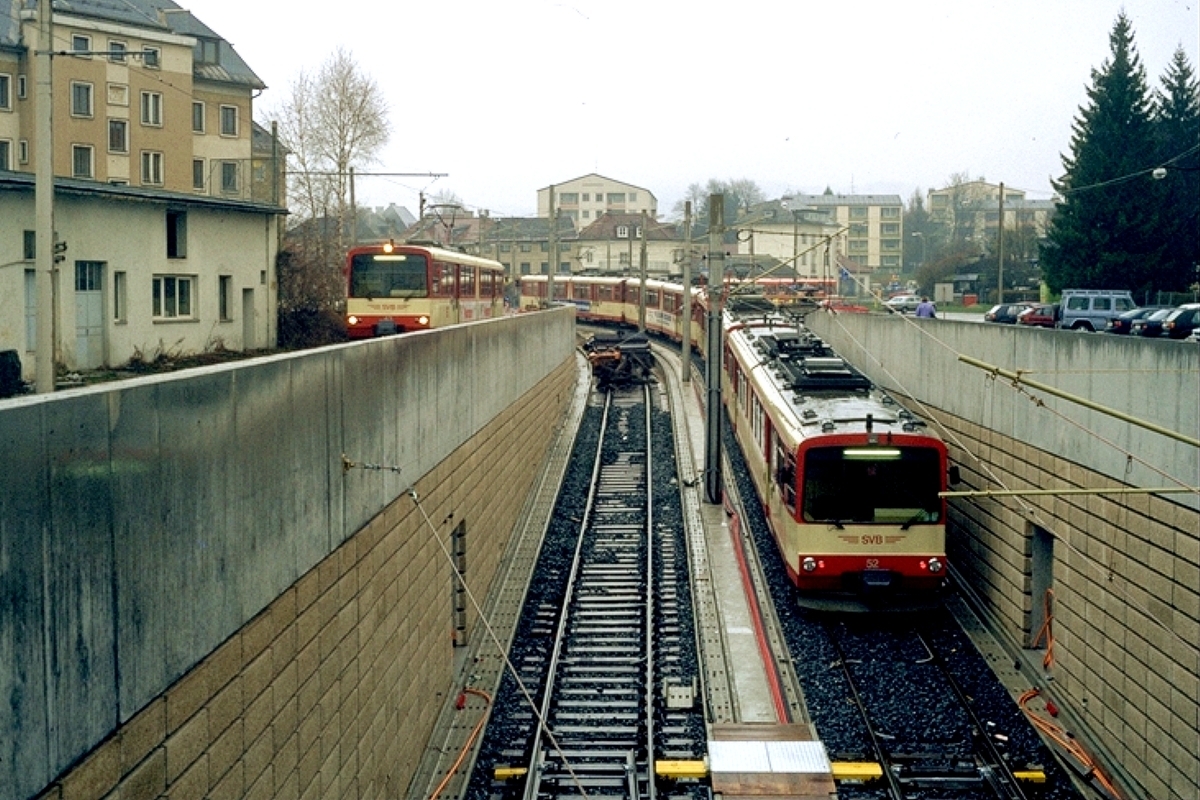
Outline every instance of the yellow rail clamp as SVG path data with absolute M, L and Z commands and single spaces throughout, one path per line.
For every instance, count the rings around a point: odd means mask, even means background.
M 1045 783 L 1047 779 L 1045 773 L 1042 769 L 1028 769 L 1030 770 L 1014 771 L 1013 775 L 1016 780 L 1031 783 Z
M 673 779 L 704 779 L 708 774 L 707 763 L 702 760 L 656 760 L 655 765 L 655 772 L 658 777 Z
M 524 767 L 496 767 L 494 770 L 494 779 L 499 780 L 509 780 L 524 776 L 528 769 Z
M 883 779 L 883 770 L 880 764 L 873 762 L 833 762 L 831 766 L 832 776 L 835 781 L 857 783 L 864 783 L 869 781 Z

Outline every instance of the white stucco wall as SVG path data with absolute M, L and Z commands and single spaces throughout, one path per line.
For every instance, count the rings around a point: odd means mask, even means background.
M 150 360 L 159 353 L 195 353 L 220 347 L 237 350 L 275 345 L 276 290 L 274 264 L 277 249 L 274 216 L 259 209 L 232 209 L 227 205 L 183 204 L 89 195 L 59 196 L 55 205 L 55 229 L 68 248 L 59 267 L 57 315 L 58 361 L 69 370 L 94 367 L 78 349 L 76 265 L 79 261 L 99 262 L 102 305 L 100 361 L 107 366 L 123 365 L 137 354 Z M 33 192 L 0 192 L 0 350 L 17 349 L 26 381 L 32 379 L 34 367 L 33 343 L 28 340 L 30 297 L 26 287 L 26 272 L 35 266 L 23 256 L 24 231 L 35 229 Z M 184 319 L 157 319 L 152 316 L 152 283 L 156 274 L 192 277 L 192 315 Z M 182 258 L 167 258 L 167 217 L 168 209 L 186 212 L 186 255 Z M 223 319 L 219 314 L 220 276 L 228 276 L 228 311 Z M 124 273 L 123 319 L 117 319 L 115 306 L 120 290 L 116 275 Z

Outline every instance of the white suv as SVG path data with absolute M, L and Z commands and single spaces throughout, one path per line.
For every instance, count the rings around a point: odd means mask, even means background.
M 1137 307 L 1130 292 L 1121 290 L 1064 289 L 1061 298 L 1061 317 L 1060 326 L 1065 329 L 1084 331 L 1104 330 L 1109 320 L 1117 317 L 1123 313 Z
M 917 307 L 922 301 L 920 296 L 907 294 L 893 296 L 884 302 L 884 306 L 891 312 L 898 312 L 902 314 L 909 311 L 915 311 Z

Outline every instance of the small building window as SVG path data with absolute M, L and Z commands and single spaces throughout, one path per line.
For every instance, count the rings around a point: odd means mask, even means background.
M 0 170 L 11 170 L 11 140 L 0 139 Z
M 193 314 L 193 298 L 194 276 L 170 275 L 155 275 L 152 281 L 152 317 L 158 319 L 191 318 Z
M 108 57 L 110 61 L 123 64 L 126 60 L 127 46 L 124 41 L 114 40 L 109 40 L 108 45 Z
M 194 190 L 204 190 L 206 186 L 206 169 L 204 159 L 193 159 L 193 177 L 192 181 Z
M 11 75 L 5 74 L 0 74 L 0 109 L 7 110 L 11 110 L 12 106 L 12 79 Z
M 201 101 L 193 101 L 192 106 L 192 131 L 198 133 L 205 133 L 205 103 Z
M 181 259 L 187 257 L 187 216 L 186 211 L 169 210 L 166 215 L 167 257 L 173 259 Z
M 163 153 L 154 151 L 143 151 L 141 156 L 142 180 L 143 185 L 160 186 L 164 184 L 164 158 Z
M 94 150 L 92 146 L 88 145 L 72 145 L 72 176 L 78 178 L 85 178 L 89 179 L 94 178 Z
M 163 97 L 161 93 L 155 92 L 143 91 L 141 94 L 141 121 L 144 125 L 161 127 L 163 123 L 163 110 L 162 103 Z
M 127 273 L 123 271 L 115 271 L 113 274 L 113 320 L 119 323 L 123 323 L 127 321 Z
M 90 51 L 92 50 L 91 37 L 83 34 L 73 34 L 71 38 L 71 48 L 72 52 L 77 54 L 81 57 L 90 57 Z
M 238 135 L 238 108 L 235 106 L 223 105 L 220 108 L 220 131 L 222 136 L 235 137 Z
M 228 194 L 237 193 L 239 190 L 239 164 L 235 161 L 223 161 L 221 164 L 221 188 L 222 192 Z
M 129 153 L 128 121 L 124 119 L 110 119 L 108 123 L 108 151 L 112 153 L 125 154 Z
M 91 117 L 93 113 L 93 87 L 91 83 L 81 82 L 71 82 L 71 116 L 78 117 Z
M 218 287 L 219 319 L 222 321 L 231 321 L 232 317 L 233 297 L 232 293 L 233 289 L 233 277 L 225 274 L 218 277 Z
M 160 66 L 160 52 L 159 48 L 153 47 L 143 47 L 142 54 L 143 62 L 145 67 L 151 69 L 158 69 Z

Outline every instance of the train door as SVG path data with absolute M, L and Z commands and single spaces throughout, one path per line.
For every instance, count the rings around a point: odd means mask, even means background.
M 468 265 L 458 265 L 459 274 L 458 293 L 459 301 L 456 322 L 472 321 L 478 318 L 477 275 L 477 267 Z

